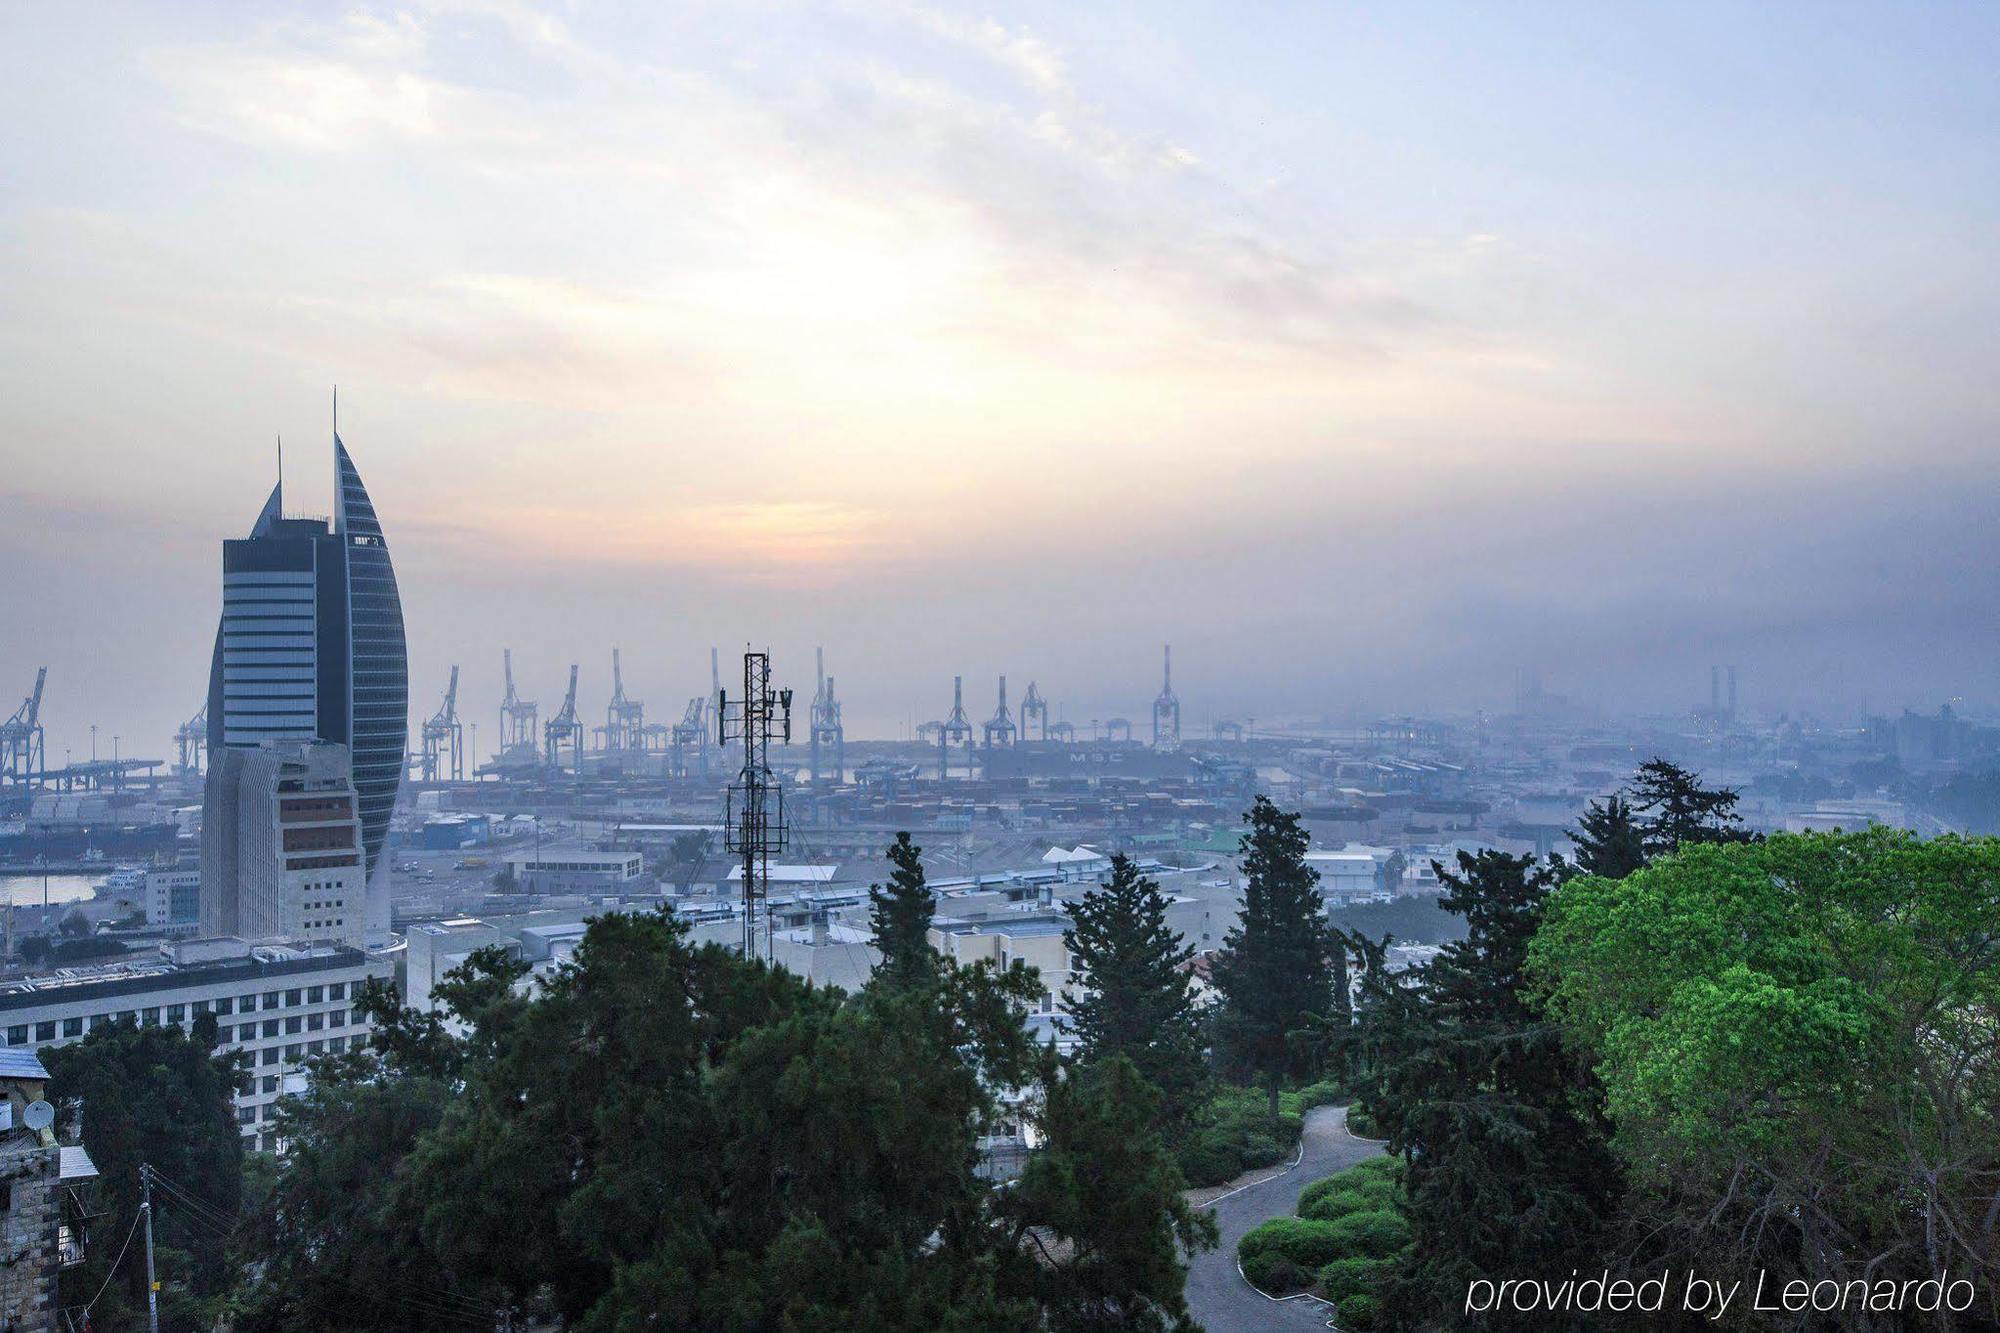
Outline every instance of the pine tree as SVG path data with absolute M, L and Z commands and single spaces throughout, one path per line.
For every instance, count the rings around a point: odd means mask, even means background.
M 1740 795 L 1729 788 L 1704 789 L 1698 774 L 1658 757 L 1639 766 L 1630 785 L 1634 807 L 1644 814 L 1645 849 L 1649 857 L 1672 854 L 1687 844 L 1746 842 L 1753 836 L 1741 827 L 1741 816 L 1734 811 Z
M 1646 865 L 1645 834 L 1635 818 L 1632 806 L 1622 795 L 1614 794 L 1602 801 L 1592 801 L 1579 821 L 1579 832 L 1571 836 L 1577 851 L 1576 864 L 1583 872 L 1613 879 L 1621 879 Z
M 1110 883 L 1087 891 L 1073 907 L 1074 926 L 1064 933 L 1065 946 L 1074 960 L 1064 1028 L 1078 1037 L 1080 1061 L 1090 1066 L 1123 1055 L 1163 1095 L 1163 1126 L 1172 1138 L 1205 1093 L 1206 1066 L 1192 974 L 1185 967 L 1196 951 L 1166 924 L 1167 900 L 1154 880 L 1141 875 L 1129 857 L 1114 855 Z
M 1489 851 L 1473 856 L 1460 852 L 1455 870 L 1436 864 L 1447 909 L 1466 917 L 1468 938 L 1449 945 L 1410 985 L 1381 971 L 1379 949 L 1371 961 L 1360 1040 L 1368 1062 L 1367 1105 L 1406 1162 L 1405 1188 L 1415 1247 L 1395 1290 L 1385 1295 L 1384 1306 L 1403 1309 L 1414 1326 L 1449 1316 L 1472 1278 L 1565 1276 L 1583 1256 L 1598 1252 L 1600 1229 L 1617 1199 L 1619 1173 L 1598 1108 L 1602 1093 L 1584 1058 L 1569 1050 L 1523 982 L 1527 953 L 1558 872 L 1529 858 Z
M 1285 813 L 1260 795 L 1244 818 L 1249 827 L 1240 842 L 1247 885 L 1240 918 L 1215 958 L 1211 977 L 1226 1001 L 1218 1025 L 1219 1042 L 1231 1066 L 1267 1086 L 1272 1120 L 1277 1118 L 1279 1090 L 1286 1077 L 1302 1074 L 1312 1058 L 1305 1037 L 1321 1030 L 1347 997 L 1336 993 L 1335 957 L 1339 948 L 1318 888 L 1318 873 L 1304 862 L 1309 840 L 1296 812 Z
M 1031 1236 L 1045 1260 L 1035 1270 L 1036 1293 L 1051 1333 L 1108 1333 L 1112 1330 L 1198 1333 L 1184 1297 L 1185 1255 L 1215 1247 L 1218 1231 L 1212 1214 L 1190 1206 L 1184 1195 L 1185 1182 L 1155 1128 L 1160 1115 L 1158 1093 L 1123 1055 L 1115 1054 L 1047 1085 L 1043 1123 L 1047 1139 L 998 1206 L 1017 1247 L 1026 1248 Z M 1060 1242 L 1053 1252 L 1039 1246 L 1042 1233 Z
M 878 884 L 870 887 L 870 922 L 881 961 L 870 983 L 882 988 L 900 991 L 922 988 L 936 983 L 938 958 L 927 939 L 935 905 L 926 883 L 920 852 L 908 832 L 900 832 L 886 854 L 894 867 L 887 890 Z

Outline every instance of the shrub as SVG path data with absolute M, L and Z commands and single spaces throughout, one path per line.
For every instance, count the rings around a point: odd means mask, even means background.
M 1402 1213 L 1391 1208 L 1379 1208 L 1374 1210 L 1352 1213 L 1325 1223 L 1330 1229 L 1329 1236 L 1343 1254 L 1382 1258 L 1392 1255 L 1408 1243 L 1410 1236 L 1408 1223 Z
M 1252 1285 L 1269 1294 L 1281 1296 L 1302 1290 L 1312 1283 L 1312 1273 L 1278 1252 L 1268 1251 L 1242 1259 L 1241 1266 L 1244 1276 Z
M 1326 1263 L 1351 1253 L 1352 1242 L 1335 1232 L 1336 1223 L 1296 1218 L 1272 1218 L 1243 1237 L 1238 1246 L 1239 1262 L 1247 1263 L 1252 1256 L 1265 1253 L 1281 1254 L 1300 1266 L 1315 1270 Z
M 1335 1303 L 1342 1313 L 1346 1313 L 1348 1301 L 1357 1296 L 1374 1296 L 1393 1275 L 1397 1266 L 1395 1259 L 1374 1258 L 1356 1255 L 1336 1259 L 1322 1266 L 1318 1272 L 1318 1281 L 1327 1299 Z
M 1398 1195 L 1401 1158 L 1377 1157 L 1314 1182 L 1302 1192 L 1297 1210 L 1299 1216 L 1329 1220 L 1347 1213 L 1371 1211 L 1392 1205 Z
M 1382 1130 L 1366 1107 L 1358 1102 L 1349 1105 L 1346 1121 L 1349 1131 L 1358 1136 L 1366 1138 L 1383 1138 Z
M 1189 1187 L 1199 1188 L 1220 1184 L 1239 1174 L 1237 1154 L 1224 1145 L 1199 1139 L 1182 1147 L 1177 1154 L 1178 1165 Z
M 1366 1212 L 1382 1207 L 1386 1200 L 1370 1197 L 1348 1187 L 1316 1193 L 1310 1188 L 1301 1198 L 1296 1211 L 1298 1217 L 1316 1220 L 1332 1221 L 1351 1214 Z
M 1347 1099 L 1344 1090 L 1332 1080 L 1321 1080 L 1298 1089 L 1281 1092 L 1280 1102 L 1281 1108 L 1286 1113 L 1303 1116 L 1305 1112 L 1319 1106 L 1336 1104 Z
M 1377 1327 L 1381 1308 L 1379 1298 L 1371 1293 L 1356 1292 L 1336 1302 L 1336 1312 L 1341 1328 L 1361 1333 Z
M 1269 1119 L 1266 1096 L 1253 1089 L 1220 1088 L 1207 1110 L 1206 1122 L 1177 1152 L 1178 1164 L 1188 1184 L 1196 1188 L 1223 1183 L 1249 1170 L 1283 1162 L 1296 1144 L 1302 1128 L 1302 1118 L 1295 1114 L 1281 1114 L 1275 1127 Z

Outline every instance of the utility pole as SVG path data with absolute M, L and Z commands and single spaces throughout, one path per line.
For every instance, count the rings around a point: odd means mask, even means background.
M 723 689 L 717 688 L 718 741 L 725 746 L 733 739 L 742 739 L 744 760 L 737 781 L 726 790 L 725 849 L 742 856 L 743 958 L 753 956 L 755 907 L 768 893 L 769 853 L 785 849 L 788 829 L 784 811 L 783 788 L 768 766 L 768 747 L 774 728 L 779 730 L 784 744 L 790 744 L 791 689 L 773 690 L 770 685 L 771 668 L 769 652 L 745 651 L 743 698 L 732 703 Z
M 152 1190 L 152 1170 L 149 1165 L 142 1164 L 141 1177 L 143 1194 L 142 1211 L 145 1220 L 148 1302 L 148 1319 L 149 1333 L 159 1333 L 158 1296 L 159 1284 L 156 1278 L 153 1227 Z

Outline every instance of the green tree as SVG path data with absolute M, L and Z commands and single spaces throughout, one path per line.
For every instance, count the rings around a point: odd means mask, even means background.
M 1637 820 L 1632 806 L 1621 794 L 1613 794 L 1604 800 L 1590 802 L 1579 821 L 1579 831 L 1571 836 L 1576 849 L 1576 865 L 1582 872 L 1614 879 L 1623 878 L 1646 864 L 1646 833 Z
M 715 945 L 689 945 L 686 925 L 667 912 L 594 918 L 575 955 L 523 995 L 517 963 L 483 952 L 439 986 L 455 1022 L 379 1012 L 384 993 L 363 993 L 380 1029 L 370 1051 L 323 1060 L 313 1093 L 287 1104 L 285 1127 L 299 1145 L 269 1186 L 269 1216 L 245 1245 L 256 1280 L 239 1297 L 245 1328 L 388 1328 L 399 1317 L 491 1327 L 496 1317 L 598 1333 L 684 1328 L 1046 1330 L 1057 1312 L 1041 1263 L 980 1171 L 979 1136 L 1016 1114 L 1002 1094 L 1049 1084 L 1058 1061 L 1032 1040 L 1024 1020 L 1043 987 L 1032 968 L 936 962 L 931 984 L 841 995 Z M 1178 1236 L 1182 1206 L 1173 1179 L 1136 1171 L 1130 1182 L 1158 1213 L 1128 1207 L 1118 1215 L 1145 1237 L 1160 1218 Z M 1133 1297 L 1166 1306 L 1178 1291 L 1177 1270 L 1148 1266 L 1138 1240 L 1117 1259 Z M 1116 1125 L 1155 1113 L 1148 1099 L 1119 1093 Z M 1159 1143 L 1139 1124 L 1128 1150 Z M 1099 1276 L 1096 1290 L 1126 1290 Z
M 870 921 L 881 960 L 871 980 L 878 987 L 901 990 L 921 989 L 934 984 L 938 974 L 938 957 L 928 940 L 928 932 L 934 913 L 934 901 L 926 883 L 920 848 L 913 844 L 910 833 L 900 832 L 886 854 L 893 867 L 888 887 L 870 886 Z
M 1307 1074 L 1313 1059 L 1305 1039 L 1347 1003 L 1336 959 L 1345 960 L 1323 906 L 1317 874 L 1304 860 L 1310 842 L 1297 813 L 1283 812 L 1261 795 L 1244 817 L 1249 827 L 1240 842 L 1247 885 L 1241 913 L 1213 961 L 1212 981 L 1225 1000 L 1216 1031 L 1229 1065 L 1267 1087 L 1270 1120 L 1278 1118 L 1280 1090 L 1285 1079 Z
M 1195 953 L 1167 923 L 1167 900 L 1155 880 L 1141 875 L 1132 860 L 1120 853 L 1112 858 L 1110 883 L 1089 890 L 1072 907 L 1073 926 L 1064 933 L 1065 947 L 1075 961 L 1064 1027 L 1078 1039 L 1080 1059 L 1088 1065 L 1123 1055 L 1162 1096 L 1163 1127 L 1170 1138 L 1177 1138 L 1209 1087 L 1201 1021 L 1194 994 L 1195 979 L 1186 966 Z
M 99 1023 L 79 1042 L 42 1050 L 40 1056 L 51 1076 L 48 1097 L 60 1106 L 81 1105 L 84 1146 L 101 1173 L 99 1188 L 104 1211 L 92 1229 L 100 1239 L 124 1237 L 132 1226 L 141 1200 L 140 1165 L 149 1165 L 169 1182 L 158 1197 L 154 1230 L 162 1292 L 163 1326 L 177 1329 L 206 1327 L 234 1279 L 226 1244 L 241 1205 L 242 1147 L 232 1096 L 248 1084 L 237 1055 L 216 1053 L 214 1016 L 203 1014 L 191 1034 L 176 1025 Z M 143 1324 L 146 1301 L 144 1267 L 128 1262 L 113 1276 L 95 1316 L 101 1328 Z M 84 1264 L 61 1272 L 60 1297 L 64 1305 L 83 1305 L 107 1280 L 119 1243 L 91 1245 Z
M 1380 946 L 1371 947 L 1358 1041 L 1366 1054 L 1366 1105 L 1406 1163 L 1406 1205 L 1415 1244 L 1383 1309 L 1413 1323 L 1450 1319 L 1474 1278 L 1563 1276 L 1598 1249 L 1605 1219 L 1614 1212 L 1619 1177 L 1595 1109 L 1595 1087 L 1585 1062 L 1569 1049 L 1523 985 L 1525 959 L 1558 873 L 1530 858 L 1488 851 L 1458 856 L 1456 870 L 1437 864 L 1446 908 L 1465 917 L 1468 931 L 1409 982 L 1386 973 Z
M 243 1243 L 249 1253 L 263 1260 L 261 1275 L 238 1302 L 234 1327 L 245 1333 L 394 1333 L 414 1327 L 493 1327 L 496 1306 L 463 1291 L 422 1242 L 414 1216 L 396 1202 L 397 1169 L 423 1135 L 438 1126 L 452 1097 L 451 1085 L 435 1077 L 351 1078 L 322 1067 L 307 1094 L 281 1101 L 277 1125 L 288 1149 Z
M 1644 850 L 1649 858 L 1672 854 L 1691 844 L 1747 841 L 1752 836 L 1741 828 L 1741 817 L 1734 811 L 1740 797 L 1732 788 L 1702 788 L 1699 775 L 1660 757 L 1640 765 L 1629 786 L 1633 807 L 1643 816 Z
M 688 830 L 676 834 L 669 843 L 667 876 L 677 891 L 685 893 L 695 881 L 713 846 L 713 833 L 708 830 Z
M 1186 1203 L 1183 1181 L 1157 1130 L 1160 1096 L 1129 1058 L 1116 1052 L 1047 1085 L 1043 1117 L 1047 1140 L 1003 1202 L 1017 1245 L 1033 1244 L 1043 1261 L 1036 1269 L 1036 1291 L 1049 1328 L 1057 1333 L 1114 1333 L 1119 1330 L 1197 1331 L 1184 1300 L 1185 1254 L 1216 1246 L 1217 1230 L 1213 1216 Z
M 2000 1163 L 2000 842 L 1872 829 L 1844 835 L 1775 836 L 1759 844 L 1695 846 L 1620 881 L 1586 876 L 1561 889 L 1533 946 L 1529 966 L 1574 1043 L 1598 1052 L 1614 1140 L 1635 1181 L 1631 1225 L 1634 1261 L 1657 1263 L 1662 1255 L 1731 1275 L 1767 1269 L 1771 1281 L 1926 1278 L 1946 1269 L 1974 1280 L 1989 1320 L 2000 1319 L 2000 1238 L 1995 1225 Z

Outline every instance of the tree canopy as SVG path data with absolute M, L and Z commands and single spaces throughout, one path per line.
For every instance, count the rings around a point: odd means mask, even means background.
M 1531 967 L 1573 1042 L 1597 1053 L 1617 1146 L 1641 1185 L 1635 1222 L 1648 1233 L 1725 1266 L 1812 1278 L 1931 1276 L 1945 1268 L 1979 1276 L 1990 1307 L 2000 1283 L 2000 1063 L 2000 843 L 1873 829 L 1853 834 L 1777 836 L 1756 844 L 1696 845 L 1619 881 L 1585 876 L 1561 889 L 1531 950 Z
M 882 959 L 871 979 L 872 984 L 892 989 L 922 989 L 936 981 L 938 955 L 929 942 L 928 933 L 934 914 L 934 901 L 927 885 L 920 849 L 907 832 L 899 833 L 886 854 L 893 868 L 888 886 L 870 886 L 870 924 Z
M 1305 862 L 1309 839 L 1296 813 L 1283 812 L 1261 795 L 1244 817 L 1249 826 L 1241 839 L 1246 889 L 1240 916 L 1214 960 L 1210 975 L 1225 1004 L 1216 1029 L 1226 1061 L 1235 1070 L 1264 1082 L 1268 1092 L 1272 1119 L 1276 1118 L 1281 1081 L 1304 1074 L 1313 1066 L 1315 1046 L 1301 1039 L 1322 1027 L 1347 998 L 1339 976 L 1344 958 L 1325 912 L 1317 872 Z
M 1128 856 L 1113 855 L 1109 883 L 1086 891 L 1072 906 L 1073 926 L 1064 933 L 1065 946 L 1075 962 L 1063 1026 L 1077 1037 L 1079 1058 L 1088 1065 L 1123 1056 L 1160 1094 L 1160 1109 L 1171 1134 L 1185 1125 L 1208 1085 L 1201 1016 L 1195 1000 L 1195 978 L 1186 966 L 1195 952 L 1167 923 L 1167 900 L 1155 881 L 1142 875 Z

